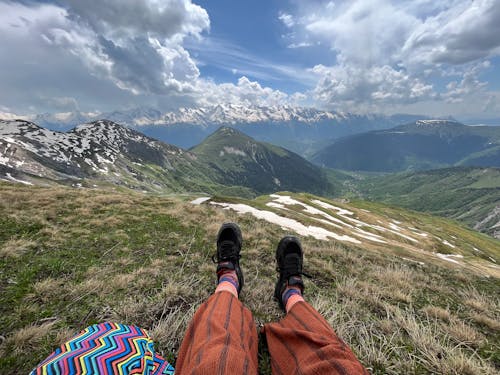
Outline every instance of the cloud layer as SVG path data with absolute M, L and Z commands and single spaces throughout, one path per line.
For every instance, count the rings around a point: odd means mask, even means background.
M 136 0 L 84 1 L 70 0 L 55 4 L 26 4 L 18 2 L 0 2 L 0 44 L 3 49 L 12 51 L 12 56 L 0 56 L 0 80 L 20 91 L 27 89 L 26 75 L 33 77 L 38 83 L 32 111 L 50 107 L 57 110 L 75 110 L 82 99 L 69 96 L 61 97 L 60 92 L 73 92 L 77 96 L 93 89 L 95 98 L 91 103 L 108 99 L 112 96 L 123 104 L 147 102 L 155 98 L 161 103 L 169 102 L 173 105 L 191 105 L 229 101 L 240 104 L 284 103 L 289 95 L 241 77 L 236 84 L 228 83 L 218 85 L 201 77 L 197 65 L 184 45 L 186 39 L 200 40 L 210 26 L 209 16 L 204 9 L 188 0 Z M 15 103 L 23 100 L 17 95 L 5 92 L 0 94 L 0 102 L 15 107 Z M 25 81 L 26 87 L 18 86 L 21 81 Z M 19 66 L 18 60 L 25 62 Z M 65 66 L 61 71 L 57 66 Z
M 442 114 L 464 111 L 500 113 L 500 93 L 490 88 L 487 75 L 498 69 L 495 60 L 500 54 L 500 2 L 496 0 L 361 0 L 290 2 L 274 14 L 276 26 L 281 27 L 283 48 L 298 59 L 289 63 L 273 59 L 273 54 L 262 56 L 228 40 L 210 36 L 211 20 L 205 9 L 189 0 L 113 0 L 105 1 L 55 0 L 43 2 L 0 0 L 0 47 L 3 52 L 0 56 L 0 104 L 3 111 L 29 111 L 100 110 L 147 105 L 166 107 L 191 106 L 224 103 L 255 105 L 307 104 L 330 109 L 359 112 L 425 111 L 438 108 Z M 202 75 L 203 64 L 208 64 L 232 73 L 233 83 Z M 302 63 L 299 57 L 316 55 L 322 57 Z M 285 88 L 287 82 L 303 92 L 294 92 Z
M 471 95 L 482 95 L 492 101 L 495 95 L 486 91 L 487 82 L 480 82 L 481 73 L 489 67 L 488 58 L 500 55 L 500 2 L 493 0 L 451 0 L 436 2 L 425 0 L 356 0 L 320 2 L 313 6 L 300 5 L 296 10 L 296 14 L 282 14 L 279 19 L 292 31 L 289 35 L 292 43 L 288 47 L 304 44 L 311 45 L 316 41 L 329 48 L 337 63 L 331 66 L 317 65 L 310 70 L 318 75 L 318 81 L 312 92 L 317 102 L 331 108 L 383 110 L 421 101 L 436 100 L 448 103 L 458 103 L 469 99 Z M 437 87 L 436 82 L 448 81 L 444 89 Z

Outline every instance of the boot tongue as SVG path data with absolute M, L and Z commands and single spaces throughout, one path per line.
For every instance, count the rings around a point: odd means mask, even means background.
M 284 275 L 287 279 L 291 276 L 298 276 L 300 277 L 301 270 L 300 269 L 300 256 L 297 254 L 294 253 L 286 255 L 286 256 L 284 260 Z
M 236 247 L 234 242 L 229 240 L 225 240 L 220 243 L 219 249 L 220 249 L 219 253 L 220 253 L 221 260 L 228 260 L 234 257 L 234 256 L 236 252 Z

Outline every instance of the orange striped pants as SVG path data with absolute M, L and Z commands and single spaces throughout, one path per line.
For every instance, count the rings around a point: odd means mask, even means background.
M 232 293 L 222 291 L 214 294 L 197 310 L 187 330 L 180 348 L 175 371 L 177 375 L 190 374 L 224 374 L 233 375 L 258 373 L 258 337 L 252 314 Z M 271 357 L 272 374 L 304 374 L 368 374 L 347 345 L 340 339 L 322 316 L 306 302 L 298 302 L 293 306 L 284 319 L 276 323 L 266 324 L 263 329 Z

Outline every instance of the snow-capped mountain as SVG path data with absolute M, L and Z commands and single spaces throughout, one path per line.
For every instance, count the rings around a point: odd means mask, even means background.
M 179 148 L 151 139 L 140 133 L 112 122 L 102 120 L 81 125 L 66 133 L 48 130 L 28 121 L 15 120 L 17 121 L 0 121 L 0 167 L 6 180 L 17 180 L 16 175 L 22 175 L 28 178 L 25 182 L 38 178 L 60 181 L 65 180 L 91 179 L 146 188 L 156 184 L 159 188 L 168 186 L 170 180 L 178 178 L 181 173 L 180 168 L 184 171 L 194 169 L 197 175 L 202 168 L 197 164 L 195 156 Z
M 425 118 L 425 116 L 403 115 L 386 116 L 374 114 L 362 115 L 309 108 L 286 106 L 246 106 L 230 104 L 222 104 L 208 107 L 184 108 L 169 112 L 163 112 L 156 109 L 141 107 L 129 110 L 98 113 L 72 112 L 19 117 L 11 114 L 0 113 L 0 119 L 21 119 L 34 122 L 49 129 L 62 131 L 69 130 L 80 124 L 105 119 L 138 130 L 151 137 L 185 148 L 193 147 L 222 125 L 230 126 L 242 131 L 258 140 L 273 143 L 289 149 L 305 156 L 312 154 L 322 143 L 333 139 L 366 131 L 384 129 Z
M 322 171 L 297 155 L 274 146 L 260 143 L 230 128 L 231 132 L 218 132 L 216 146 L 226 150 L 234 150 L 236 140 L 244 140 L 256 153 L 249 160 L 244 152 L 239 152 L 230 159 L 218 160 L 221 151 L 205 152 L 213 143 L 205 142 L 203 147 L 189 151 L 150 138 L 139 132 L 107 120 L 101 120 L 80 125 L 68 132 L 53 131 L 24 120 L 0 121 L 0 179 L 28 184 L 69 184 L 74 186 L 105 185 L 118 185 L 140 190 L 164 192 L 200 192 L 250 196 L 257 194 L 273 192 L 281 186 L 288 190 L 326 193 L 332 190 L 331 182 L 327 180 Z M 221 163 L 227 163 L 223 169 Z

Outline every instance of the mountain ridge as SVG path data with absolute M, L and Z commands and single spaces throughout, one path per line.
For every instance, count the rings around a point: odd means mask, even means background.
M 21 119 L 34 122 L 52 130 L 66 131 L 81 123 L 105 119 L 136 129 L 147 135 L 178 147 L 189 148 L 196 145 L 222 125 L 235 127 L 258 140 L 276 144 L 298 153 L 304 157 L 312 153 L 326 141 L 347 135 L 359 133 L 370 130 L 389 128 L 404 123 L 428 117 L 420 115 L 397 114 L 393 115 L 371 114 L 357 114 L 344 112 L 320 110 L 315 108 L 286 106 L 246 106 L 230 104 L 220 104 L 212 106 L 191 108 L 180 108 L 174 111 L 162 111 L 153 108 L 141 107 L 127 110 L 98 113 L 72 112 L 26 116 Z M 16 117 L 7 113 L 2 116 L 12 120 Z
M 251 137 L 233 128 L 222 126 L 198 145 L 188 150 L 199 157 L 221 172 L 219 182 L 225 184 L 241 184 L 259 191 L 275 191 L 279 190 L 302 191 L 308 191 L 312 193 L 331 193 L 333 189 L 324 171 L 292 152 L 281 147 L 263 142 L 257 142 Z
M 199 146 L 194 152 L 161 142 L 136 131 L 107 120 L 100 120 L 95 122 L 80 125 L 68 132 L 51 131 L 27 121 L 0 121 L 0 173 L 8 180 L 27 183 L 39 183 L 41 179 L 78 186 L 86 182 L 91 184 L 102 183 L 149 191 L 182 191 L 233 194 L 247 196 L 272 192 L 284 187 L 293 191 L 301 190 L 328 194 L 332 190 L 330 181 L 320 169 L 293 153 L 275 146 L 258 142 L 246 135 L 231 128 L 222 128 L 208 138 L 217 140 L 217 146 L 222 148 L 212 155 L 201 152 L 207 141 Z M 251 157 L 242 163 L 237 159 L 227 161 L 228 155 L 237 156 L 237 146 L 244 143 L 254 150 L 239 153 Z M 313 181 L 312 185 L 304 185 L 303 180 Z M 223 158 L 227 162 L 223 169 L 220 162 Z
M 395 172 L 407 170 L 421 170 L 448 167 L 455 165 L 500 166 L 500 128 L 487 126 L 473 127 L 446 120 L 420 120 L 415 122 L 398 126 L 390 129 L 378 130 L 337 139 L 328 146 L 317 152 L 311 159 L 318 164 L 337 169 L 356 171 L 379 172 Z

